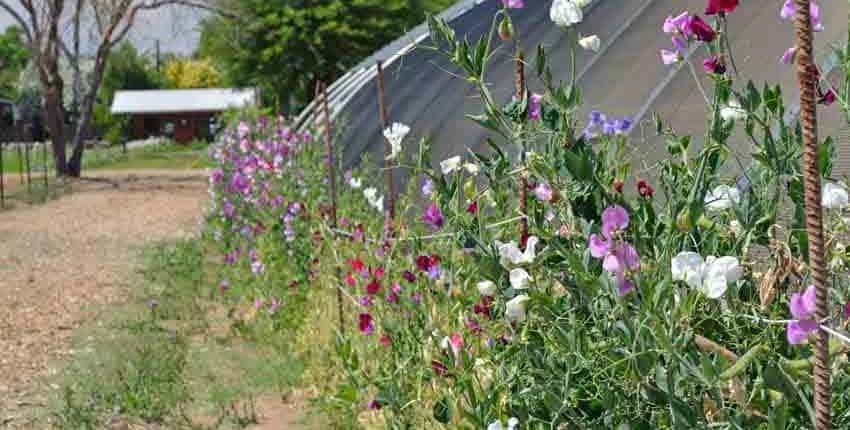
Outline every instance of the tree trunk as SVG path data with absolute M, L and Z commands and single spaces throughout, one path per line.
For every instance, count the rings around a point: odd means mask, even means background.
M 65 141 L 64 134 L 64 121 L 61 103 L 61 89 L 57 89 L 56 85 L 49 85 L 46 92 L 43 108 L 52 143 L 57 177 L 61 177 L 67 174 Z
M 73 177 L 78 177 L 81 175 L 82 163 L 82 159 L 85 147 L 84 142 L 85 133 L 92 118 L 97 91 L 100 85 L 106 64 L 106 59 L 109 51 L 109 47 L 99 49 L 95 62 L 95 66 L 92 73 L 89 89 L 83 100 L 81 110 L 78 117 L 74 135 L 72 141 L 73 153 L 67 165 L 67 174 Z

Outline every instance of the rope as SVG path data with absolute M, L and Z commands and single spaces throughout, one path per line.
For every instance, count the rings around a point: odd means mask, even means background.
M 813 60 L 813 39 L 810 8 L 810 0 L 796 0 L 796 19 L 795 23 L 798 52 L 797 72 L 800 89 L 800 100 L 803 143 L 803 169 L 810 267 L 816 291 L 816 320 L 822 320 L 828 317 L 828 308 L 827 299 L 828 291 L 824 255 L 824 239 L 822 223 L 821 187 L 817 153 L 818 146 L 816 104 L 816 90 L 818 72 Z M 828 349 L 829 333 L 825 330 L 819 330 L 815 341 L 814 392 L 815 422 L 817 430 L 831 430 L 831 400 L 830 361 Z

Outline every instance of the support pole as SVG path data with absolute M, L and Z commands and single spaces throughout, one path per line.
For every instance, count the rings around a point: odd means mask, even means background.
M 24 175 L 24 157 L 22 148 L 20 143 L 16 143 L 16 147 L 18 159 L 19 169 L 19 185 L 23 184 L 25 180 Z
M 42 143 L 42 154 L 43 174 L 44 188 L 45 202 L 49 195 L 49 187 L 48 166 L 48 162 L 47 145 L 46 141 Z
M 4 161 L 3 157 L 4 149 L 4 145 L 0 142 L 0 209 L 5 209 L 5 185 Z
M 528 222 L 526 217 L 527 211 L 527 195 L 528 181 L 527 174 L 524 169 L 520 174 L 518 196 L 518 208 L 521 218 L 519 222 L 520 248 L 525 249 L 526 240 L 529 236 L 528 229 Z M 526 91 L 524 71 L 524 57 L 522 52 L 518 50 L 516 59 L 515 78 L 515 87 L 517 100 L 523 100 Z M 522 145 L 520 157 L 521 163 L 521 168 L 524 168 L 525 154 L 525 145 Z
M 26 172 L 27 190 L 29 197 L 31 203 L 33 199 L 32 196 L 32 189 L 31 166 L 31 160 L 30 156 L 31 148 L 29 141 L 25 145 L 25 156 Z
M 321 97 L 324 120 L 324 134 L 327 150 L 328 174 L 330 188 L 331 208 L 330 215 L 334 244 L 331 246 L 336 246 L 338 222 L 337 220 L 336 167 L 335 153 L 332 138 L 331 122 L 330 111 L 325 84 L 320 81 L 316 87 L 316 98 Z M 344 335 L 345 331 L 344 318 L 343 299 L 340 285 L 336 285 L 336 291 L 340 334 Z M 337 281 L 341 281 L 341 272 L 338 264 L 335 268 Z
M 395 194 L 391 164 L 389 158 L 392 150 L 391 145 L 388 139 L 384 138 L 385 147 L 384 154 L 384 178 L 386 194 L 384 206 L 385 218 L 384 222 L 385 230 L 384 235 L 388 240 L 392 235 L 392 222 L 395 217 Z M 379 108 L 381 127 L 382 132 L 387 128 L 387 112 L 384 95 L 384 84 L 382 63 L 379 60 L 376 65 L 377 69 L 377 81 Z
M 797 75 L 800 88 L 800 100 L 803 147 L 803 171 L 805 198 L 806 226 L 808 237 L 809 264 L 816 293 L 816 303 L 815 320 L 822 321 L 829 317 L 827 275 L 824 256 L 824 238 L 822 220 L 821 191 L 821 176 L 819 168 L 816 104 L 816 93 L 819 75 L 813 57 L 813 38 L 809 0 L 796 0 Z M 814 405 L 817 430 L 831 430 L 831 372 L 828 348 L 829 334 L 823 330 L 818 330 L 814 347 Z

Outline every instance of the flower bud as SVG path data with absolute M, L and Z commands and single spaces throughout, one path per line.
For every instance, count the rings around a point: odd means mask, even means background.
M 512 40 L 514 35 L 514 30 L 512 22 L 509 18 L 504 18 L 500 23 L 498 31 L 499 35 L 502 40 L 507 42 Z

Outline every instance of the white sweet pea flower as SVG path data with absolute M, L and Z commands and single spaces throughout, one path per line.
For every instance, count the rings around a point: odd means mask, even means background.
M 733 98 L 729 100 L 728 104 L 720 109 L 720 115 L 723 120 L 728 121 L 733 120 L 738 121 L 746 119 L 748 113 L 743 109 L 738 100 Z
M 732 220 L 729 225 L 730 229 L 731 230 L 733 235 L 738 236 L 740 236 L 743 232 L 743 228 L 739 221 L 737 220 Z
M 463 166 L 466 171 L 470 174 L 472 175 L 476 175 L 478 174 L 480 170 L 479 166 L 473 163 L 464 163 Z
M 505 315 L 508 320 L 516 322 L 523 322 L 526 318 L 526 302 L 531 299 L 526 294 L 520 294 L 506 303 L 506 311 Z
M 404 124 L 396 122 L 382 132 L 384 136 L 390 144 L 391 148 L 391 152 L 386 159 L 391 160 L 397 158 L 401 151 L 401 145 L 404 139 L 410 131 L 410 127 Z
M 704 260 L 699 254 L 692 252 L 681 252 L 671 261 L 672 271 L 672 277 L 674 281 L 684 281 L 687 285 L 700 291 L 709 298 L 717 299 L 723 296 L 730 282 L 735 282 L 741 278 L 743 273 L 737 258 L 729 256 L 719 257 L 709 256 Z
M 550 19 L 557 25 L 563 27 L 569 27 L 575 24 L 580 23 L 583 19 L 583 13 L 581 5 L 585 3 L 584 1 L 570 0 L 555 0 L 550 9 Z
M 379 211 L 383 211 L 383 196 L 378 196 L 376 188 L 371 187 L 364 189 L 363 194 L 369 204 Z
M 600 38 L 596 35 L 592 35 L 579 39 L 578 43 L 583 49 L 588 50 L 595 52 L 599 51 L 601 46 L 601 42 Z
M 448 175 L 455 171 L 460 167 L 461 163 L 461 156 L 456 156 L 444 160 L 440 162 L 441 172 L 442 170 L 443 175 Z
M 503 427 L 502 422 L 497 420 L 493 422 L 488 425 L 487 430 L 515 430 L 519 424 L 519 420 L 515 417 L 511 417 L 507 423 L 507 428 Z
M 352 177 L 349 182 L 349 185 L 354 189 L 358 189 L 361 187 L 362 183 L 362 181 L 358 178 Z
M 704 200 L 707 210 L 712 211 L 719 211 L 728 209 L 740 203 L 740 191 L 735 187 L 731 187 L 727 185 L 719 185 L 707 194 Z
M 511 286 L 516 290 L 528 289 L 529 283 L 534 279 L 524 269 L 518 268 L 510 270 L 509 275 Z
M 446 336 L 442 338 L 440 344 L 440 348 L 444 350 L 448 350 L 450 347 L 450 338 L 447 336 Z
M 497 288 L 495 284 L 492 281 L 486 280 L 478 283 L 477 288 L 480 295 L 485 296 L 491 297 L 495 295 Z
M 830 209 L 841 209 L 846 208 L 850 204 L 850 200 L 848 197 L 848 191 L 842 186 L 836 183 L 828 182 L 824 184 L 822 192 L 822 207 Z
M 504 243 L 497 241 L 495 242 L 500 255 L 500 261 L 503 266 L 529 264 L 533 262 L 536 257 L 536 246 L 540 240 L 535 236 L 530 236 L 526 243 L 526 251 L 521 251 L 515 241 Z

